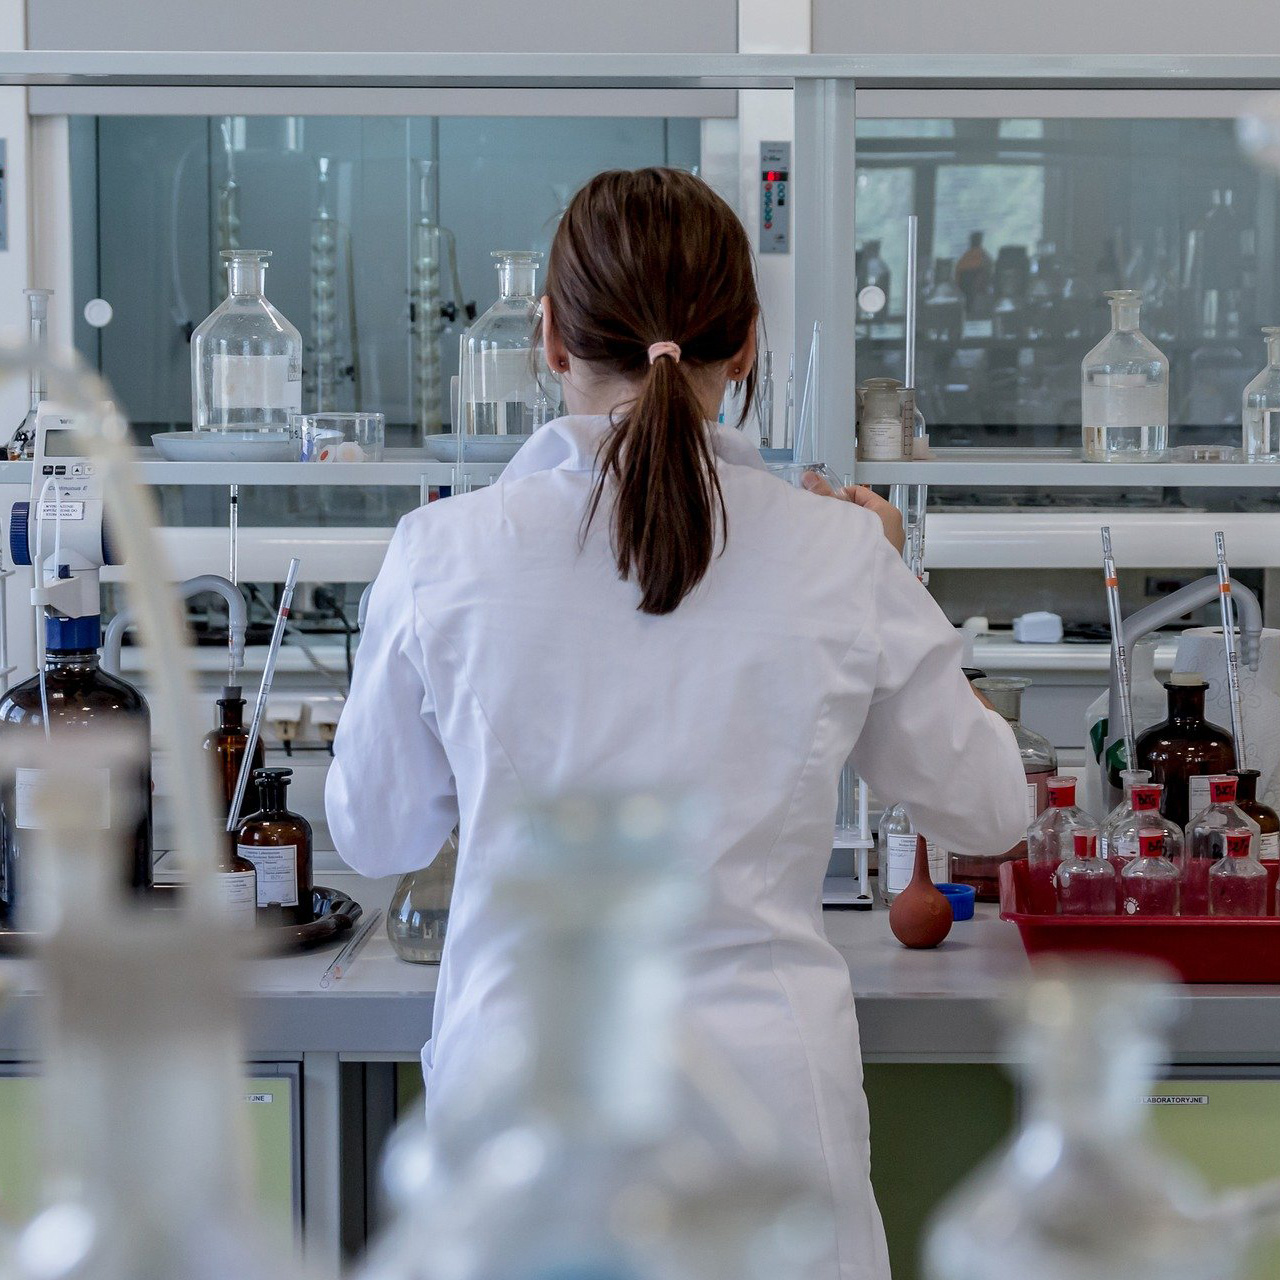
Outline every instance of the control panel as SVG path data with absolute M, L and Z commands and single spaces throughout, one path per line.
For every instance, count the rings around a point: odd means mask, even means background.
M 790 173 L 791 143 L 787 141 L 761 141 L 760 146 L 760 216 L 759 253 L 784 254 L 790 252 Z

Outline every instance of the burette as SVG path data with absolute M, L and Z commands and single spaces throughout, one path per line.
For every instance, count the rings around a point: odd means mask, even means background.
M 1243 709 L 1240 683 L 1238 649 L 1236 644 L 1234 612 L 1230 580 L 1226 557 L 1224 532 L 1216 531 L 1215 542 L 1220 606 L 1224 639 L 1232 732 L 1237 770 L 1246 770 L 1243 724 Z
M 1104 571 L 1104 580 L 1112 638 L 1112 654 L 1116 669 L 1123 737 L 1125 750 L 1125 768 L 1137 768 L 1137 761 L 1132 711 L 1128 657 L 1123 632 L 1123 622 L 1116 570 L 1112 549 L 1110 526 L 1102 526 L 1101 531 Z M 1104 746 L 1102 763 L 1104 783 L 1108 773 Z

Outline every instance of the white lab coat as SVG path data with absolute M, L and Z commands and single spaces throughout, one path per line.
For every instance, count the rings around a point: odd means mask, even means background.
M 489 908 L 495 879 L 534 856 L 518 808 L 524 797 L 641 785 L 693 786 L 719 803 L 717 835 L 696 854 L 710 906 L 686 949 L 687 1009 L 770 1109 L 791 1148 L 829 1186 L 838 1224 L 820 1280 L 887 1280 L 888 1266 L 881 1224 L 869 1184 L 868 1121 L 850 980 L 845 961 L 824 939 L 819 893 L 830 856 L 838 777 L 849 754 L 881 799 L 905 802 L 919 829 L 961 853 L 997 852 L 1017 842 L 1024 826 L 1024 776 L 1010 728 L 972 696 L 961 670 L 961 642 L 943 614 L 890 547 L 872 513 L 792 488 L 764 471 L 757 452 L 729 428 L 712 429 L 728 516 L 728 542 L 695 592 L 667 617 L 638 612 L 638 587 L 617 577 L 604 510 L 580 546 L 580 529 L 605 418 L 567 417 L 541 428 L 492 487 L 423 507 L 401 520 L 374 588 L 325 794 L 329 826 L 341 856 L 360 873 L 383 875 L 422 868 L 460 818 L 462 843 L 430 1043 L 424 1051 L 429 1111 L 479 1068 L 505 1022 L 518 1015 L 511 980 L 520 963 L 520 928 L 494 920 Z

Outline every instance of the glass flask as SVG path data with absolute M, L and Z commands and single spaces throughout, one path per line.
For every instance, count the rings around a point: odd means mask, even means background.
M 438 434 L 443 428 L 444 398 L 443 375 L 443 335 L 446 321 L 453 321 L 465 313 L 454 234 L 439 224 L 436 164 L 431 160 L 418 160 L 417 165 L 418 187 L 418 213 L 413 228 L 413 259 L 412 358 L 415 417 L 422 436 Z
M 1267 350 L 1267 365 L 1246 387 L 1243 393 L 1242 423 L 1243 431 L 1242 446 L 1247 461 L 1273 462 L 1280 461 L 1280 326 L 1262 328 Z
M 1146 1136 L 1147 1099 L 1166 1050 L 1161 1036 L 1175 1009 L 1170 987 L 1139 962 L 1127 961 L 1123 967 L 1079 960 L 1039 965 L 1021 997 L 1021 1024 L 1012 1057 L 1026 1086 L 1019 1130 L 945 1201 L 926 1236 L 924 1271 L 927 1280 L 1218 1280 L 1238 1280 L 1254 1224 L 1242 1202 L 1238 1211 L 1216 1203 L 1196 1175 Z
M 1026 777 L 1026 820 L 1029 827 L 1048 805 L 1047 783 L 1057 772 L 1057 757 L 1054 747 L 1047 739 L 1025 727 L 1020 721 L 1022 695 L 1032 682 L 1023 678 L 982 677 L 972 681 L 973 686 L 981 691 L 994 708 L 1010 725 L 1019 749 Z M 1002 854 L 987 856 L 952 855 L 952 877 L 955 882 L 973 887 L 979 900 L 993 902 L 999 901 L 998 870 L 1000 863 L 1027 857 L 1027 846 L 1024 840 Z
M 1168 702 L 1167 718 L 1138 735 L 1135 746 L 1139 767 L 1149 770 L 1152 780 L 1164 786 L 1161 811 L 1164 817 L 1185 828 L 1191 817 L 1208 803 L 1209 777 L 1229 771 L 1235 767 L 1234 748 L 1229 733 L 1205 720 L 1204 707 L 1208 684 L 1199 673 L 1175 673 L 1165 684 Z
M 1242 829 L 1231 829 L 1225 833 L 1225 855 L 1210 866 L 1208 878 L 1208 913 L 1212 916 L 1241 917 L 1259 917 L 1267 915 L 1268 875 L 1256 857 L 1252 833 Z
M 533 354 L 539 311 L 535 282 L 541 255 L 535 252 L 503 250 L 493 252 L 499 277 L 500 296 L 497 301 L 464 332 L 460 340 L 459 385 L 459 408 L 462 431 L 477 435 L 523 435 L 534 431 L 547 395 L 540 385 Z
M 222 800 L 224 814 L 229 814 L 248 743 L 248 733 L 242 721 L 245 703 L 240 686 L 225 686 L 216 704 L 219 709 L 219 725 L 205 736 L 203 746 L 212 759 L 218 794 Z M 251 775 L 240 807 L 243 814 L 253 813 L 261 807 L 256 784 Z M 255 773 L 265 765 L 265 750 L 260 735 L 254 748 L 252 768 Z
M 309 923 L 313 918 L 313 867 L 312 830 L 308 820 L 286 808 L 286 790 L 293 771 L 288 768 L 261 768 L 252 774 L 261 798 L 261 809 L 242 820 L 237 833 L 237 852 L 254 866 L 257 876 L 257 906 L 260 911 L 278 906 L 282 909 L 282 923 L 293 925 Z
M 1263 862 L 1280 860 L 1280 817 L 1275 810 L 1257 800 L 1256 789 L 1260 774 L 1258 770 L 1249 769 L 1231 771 L 1237 782 L 1235 803 L 1239 809 L 1258 824 L 1260 832 L 1258 850 L 1258 859 Z
M 897 804 L 883 812 L 878 829 L 879 889 L 882 902 L 888 906 L 911 881 L 914 868 L 917 832 L 905 806 Z M 926 840 L 930 877 L 935 884 L 948 882 L 950 854 L 931 840 Z
M 181 1276 L 186 1280 L 290 1278 L 298 1274 L 289 1233 L 268 1230 L 255 1218 L 245 1096 L 245 1050 L 237 1022 L 240 949 L 229 944 L 225 925 L 200 914 L 191 900 L 164 911 L 138 910 L 106 868 L 121 856 L 113 832 L 104 831 L 81 782 L 92 778 L 103 756 L 85 751 L 83 770 L 56 759 L 44 773 L 58 778 L 33 858 L 35 877 L 43 884 L 40 959 L 42 1071 L 38 1084 L 42 1124 L 39 1206 L 7 1258 L 9 1276 L 156 1279 Z
M 1097 833 L 1077 830 L 1073 836 L 1073 856 L 1063 861 L 1058 867 L 1056 879 L 1058 912 L 1067 915 L 1115 915 L 1117 903 L 1117 874 L 1109 862 L 1097 856 Z
M 1121 910 L 1124 915 L 1171 916 L 1179 914 L 1181 875 L 1178 864 L 1170 857 L 1164 828 L 1154 826 L 1138 832 L 1138 856 L 1127 863 L 1120 874 Z
M 1142 294 L 1135 290 L 1119 290 L 1106 293 L 1111 304 L 1112 328 L 1107 337 L 1086 355 L 1082 363 L 1082 408 L 1084 460 L 1098 462 L 1160 460 L 1168 445 L 1169 360 L 1139 331 L 1138 324 Z
M 261 250 L 230 250 L 221 252 L 228 269 L 229 295 L 195 330 L 191 339 L 194 430 L 288 430 L 290 414 L 302 411 L 302 341 L 297 329 L 264 298 L 264 282 L 269 252 Z
M 399 958 L 411 963 L 439 964 L 443 953 L 457 862 L 458 843 L 456 830 L 449 837 L 429 866 L 401 876 L 387 909 L 386 928 L 388 939 Z
M 42 671 L 6 691 L 0 699 L 0 733 L 6 736 L 23 732 L 70 741 L 92 728 L 118 723 L 136 731 L 150 743 L 150 712 L 145 698 L 132 685 L 101 670 L 97 647 L 101 640 L 100 618 L 94 616 L 75 619 L 46 617 L 46 660 Z M 142 893 L 152 888 L 152 783 L 150 754 L 125 780 L 104 769 L 96 776 L 107 829 L 128 853 L 121 880 Z M 9 926 L 13 928 L 21 910 L 22 872 L 34 826 L 29 797 L 40 771 L 20 766 L 0 797 L 0 897 Z M 108 803 L 108 789 L 127 787 L 133 798 L 126 810 Z
M 680 943 L 702 903 L 688 848 L 708 828 L 700 807 L 648 794 L 567 797 L 530 813 L 537 856 L 512 862 L 512 871 L 494 885 L 494 927 L 519 930 L 519 962 L 510 975 L 511 1018 L 493 1029 L 495 1049 L 481 1071 L 458 1075 L 448 1084 L 434 1074 L 425 1126 L 417 1119 L 393 1144 L 387 1180 L 397 1212 L 356 1273 L 358 1280 L 514 1280 L 520 1277 L 698 1277 L 717 1280 L 809 1274 L 817 1251 L 835 1247 L 829 1202 L 786 1159 L 782 1134 L 752 1134 L 750 1155 L 742 1146 L 743 1118 L 759 1114 L 746 1086 L 728 1074 L 713 1047 L 684 1024 Z M 734 1120 L 725 1127 L 727 1097 L 734 1098 Z
M 1091 816 L 1075 805 L 1076 779 L 1064 776 L 1056 776 L 1048 780 L 1048 808 L 1029 826 L 1026 843 L 1030 882 L 1030 900 L 1032 912 L 1051 915 L 1057 911 L 1056 877 L 1059 866 L 1072 854 L 1077 832 L 1096 837 L 1097 829 Z
M 1182 866 L 1182 914 L 1187 915 L 1205 915 L 1208 910 L 1208 890 L 1211 866 L 1225 856 L 1227 836 L 1234 831 L 1248 832 L 1255 859 L 1260 835 L 1258 824 L 1235 805 L 1236 777 L 1229 775 L 1216 775 L 1209 780 L 1209 803 L 1193 817 L 1186 829 Z

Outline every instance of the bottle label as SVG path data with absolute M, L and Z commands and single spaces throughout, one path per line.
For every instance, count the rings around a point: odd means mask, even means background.
M 901 418 L 896 417 L 875 419 L 860 423 L 856 432 L 860 455 L 865 460 L 900 460 L 903 456 L 903 432 Z
M 1265 860 L 1280 860 L 1280 831 L 1261 834 L 1259 846 L 1261 858 Z
M 41 829 L 43 825 L 37 819 L 35 800 L 36 789 L 46 775 L 44 770 L 20 767 L 15 770 L 15 807 L 14 820 L 16 828 L 30 830 Z M 79 797 L 88 802 L 97 816 L 94 825 L 98 830 L 108 830 L 110 826 L 110 801 L 111 779 L 110 770 L 105 767 L 83 771 L 83 784 L 77 783 Z
M 290 378 L 290 358 L 286 355 L 244 355 L 215 353 L 212 357 L 212 385 L 210 391 L 210 406 L 215 412 L 223 410 L 270 409 L 301 411 L 301 378 Z
M 297 870 L 297 845 L 261 846 L 238 844 L 238 854 L 253 864 L 256 872 L 257 906 L 264 907 L 274 904 L 291 907 L 299 905 Z
M 255 926 L 257 901 L 256 892 L 256 874 L 252 871 L 223 871 L 217 873 L 216 878 L 219 907 L 223 918 L 234 930 L 251 929 Z
M 886 877 L 885 886 L 890 895 L 901 892 L 911 880 L 914 867 L 917 835 L 913 833 L 895 833 L 887 836 L 886 865 L 884 871 Z M 947 853 L 930 841 L 926 841 L 930 878 L 935 884 L 945 882 L 947 875 Z
M 1188 783 L 1189 791 L 1189 815 L 1193 817 L 1211 804 L 1211 777 L 1207 775 L 1197 775 L 1190 778 Z

